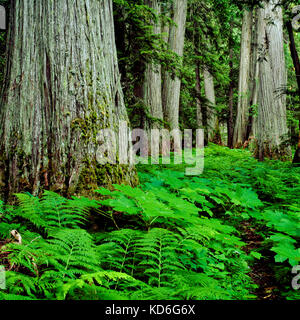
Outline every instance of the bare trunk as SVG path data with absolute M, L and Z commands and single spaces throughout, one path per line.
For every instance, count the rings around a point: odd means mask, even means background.
M 196 64 L 195 72 L 196 76 L 196 84 L 195 88 L 196 94 L 196 104 L 197 122 L 197 126 L 198 128 L 202 128 L 203 126 L 203 118 L 202 105 L 200 95 L 201 97 L 201 88 L 200 69 L 200 65 L 198 61 Z
M 287 24 L 287 28 L 289 36 L 290 45 L 290 49 L 291 55 L 293 62 L 295 70 L 296 80 L 297 80 L 299 97 L 300 97 L 300 62 L 298 54 L 294 37 L 293 27 L 291 21 L 288 21 Z
M 249 105 L 250 87 L 251 47 L 252 30 L 253 20 L 252 12 L 246 10 L 244 11 L 241 44 L 240 63 L 239 86 L 239 92 L 237 114 L 235 127 L 234 132 L 233 145 L 236 147 L 241 147 L 244 143 L 246 139 L 246 135 L 249 118 Z
M 212 75 L 206 66 L 205 65 L 203 71 L 204 81 L 205 93 L 207 101 L 208 101 L 207 110 L 207 129 L 208 141 L 211 142 L 217 143 L 221 143 L 220 138 L 220 134 L 219 123 L 218 118 L 216 114 L 216 103 L 215 94 L 214 83 L 214 79 Z
M 254 25 L 252 35 L 252 46 L 251 59 L 250 82 L 251 80 L 250 89 L 250 101 L 249 106 L 253 109 L 250 112 L 248 126 L 247 130 L 246 139 L 247 141 L 250 137 L 255 138 L 257 135 L 257 110 L 259 82 L 259 78 L 258 45 L 258 33 L 257 35 L 258 27 L 257 29 L 258 23 L 257 10 L 253 10 L 254 21 Z
M 144 82 L 144 102 L 147 107 L 149 114 L 152 119 L 152 123 L 147 122 L 146 127 L 149 128 L 159 128 L 162 126 L 159 120 L 163 121 L 162 96 L 162 92 L 161 65 L 150 63 L 146 64 L 146 68 Z M 158 0 L 150 0 L 145 2 L 152 8 L 160 15 L 160 5 Z M 153 24 L 153 34 L 161 34 L 161 25 L 157 22 Z
M 165 18 L 164 24 L 163 22 L 161 27 L 162 35 L 162 39 L 167 45 L 169 42 L 170 30 L 170 26 L 169 22 L 165 21 L 167 20 Z M 170 18 L 171 14 L 170 12 L 171 10 L 171 3 L 165 3 L 164 6 L 165 6 L 165 10 L 163 12 L 164 16 L 167 18 Z M 161 9 L 162 11 L 162 7 L 160 5 Z
M 278 91 L 287 85 L 287 76 L 285 62 L 283 34 L 282 8 L 274 6 L 278 3 L 278 0 L 273 0 L 264 4 L 264 8 L 258 9 L 258 28 L 259 72 L 258 112 L 258 117 L 257 121 L 258 129 L 258 148 L 256 156 L 261 160 L 267 157 L 275 159 L 291 156 L 290 148 L 282 144 L 287 137 L 286 110 L 286 96 L 278 93 Z
M 0 148 L 1 152 L 0 169 L 1 194 L 10 197 L 14 192 L 28 191 L 38 195 L 43 188 L 67 194 L 89 194 L 94 189 L 102 185 L 125 182 L 134 184 L 137 178 L 133 168 L 117 165 L 102 165 L 97 162 L 98 138 L 99 129 L 110 128 L 118 131 L 119 120 L 127 120 L 127 113 L 124 105 L 117 62 L 111 1 L 54 0 L 50 1 L 42 0 L 32 5 L 30 0 L 16 0 L 12 2 L 9 35 L 9 48 L 5 86 L 1 106 Z
M 148 116 L 145 122 L 145 127 L 150 133 L 150 129 L 159 129 L 163 127 L 162 123 L 163 123 L 162 95 L 162 76 L 161 65 L 149 62 L 146 65 L 143 94 L 144 96 L 144 103 L 148 111 L 147 114 Z M 147 5 L 155 10 L 157 14 L 161 14 L 161 9 L 158 0 L 149 0 L 145 2 Z M 161 25 L 159 21 L 153 21 L 153 34 L 157 35 L 161 34 Z M 152 137 L 152 142 L 155 146 L 159 146 L 160 137 L 157 136 Z M 151 151 L 153 156 L 158 155 L 154 153 L 154 147 Z M 156 152 L 160 151 L 156 149 Z
M 201 52 L 199 51 L 200 45 L 200 35 L 198 30 L 199 30 L 197 23 L 197 21 L 194 21 L 193 40 L 195 57 L 198 57 L 195 60 L 195 83 L 196 109 L 196 113 L 197 127 L 199 128 L 203 128 L 204 122 L 203 111 L 201 97 L 201 68 L 200 61 L 197 59 L 201 56 Z M 190 14 L 193 15 L 192 11 Z
M 229 95 L 229 105 L 228 103 L 229 109 L 229 113 L 227 123 L 228 134 L 227 145 L 229 148 L 233 148 L 234 125 L 233 117 L 234 97 L 234 80 L 233 59 L 233 41 L 232 36 L 230 36 L 229 41 L 229 65 L 230 73 L 229 75 L 230 79 L 228 97 Z M 233 26 L 231 24 L 231 35 L 233 30 Z
M 161 30 L 162 28 L 162 39 L 164 42 L 167 48 L 168 45 L 169 46 L 170 28 L 170 23 L 165 21 L 162 25 Z M 161 85 L 162 91 L 162 98 L 163 100 L 164 99 L 163 95 L 163 91 L 165 80 L 166 82 L 167 72 L 165 71 L 165 67 L 162 67 L 162 87 Z M 168 3 L 168 5 L 167 10 L 165 7 L 164 15 L 167 17 L 165 18 L 170 18 L 171 16 L 171 3 Z M 164 107 L 164 101 L 162 100 L 162 103 Z M 163 108 L 163 112 L 164 114 L 164 110 Z M 162 10 L 162 7 L 161 8 Z
M 174 80 L 171 75 L 172 74 L 166 73 L 163 86 L 163 106 L 165 115 L 165 119 L 170 125 L 170 129 L 177 129 L 179 126 L 179 110 L 180 96 L 181 80 L 175 76 Z M 170 28 L 169 43 L 170 49 L 180 56 L 182 56 L 184 48 L 185 29 L 187 10 L 187 0 L 175 0 L 173 4 L 173 20 L 176 25 L 172 25 Z

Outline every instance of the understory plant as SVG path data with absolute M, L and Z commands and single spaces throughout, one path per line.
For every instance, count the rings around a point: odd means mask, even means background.
M 83 197 L 67 199 L 53 192 L 45 191 L 42 197 L 38 198 L 26 193 L 16 195 L 18 203 L 12 206 L 1 203 L 0 220 L 0 265 L 5 266 L 6 288 L 0 292 L 0 299 L 11 300 L 17 299 L 78 300 L 134 299 L 163 300 L 171 299 L 186 300 L 199 300 L 254 299 L 257 286 L 250 277 L 251 265 L 258 259 L 263 259 L 266 251 L 273 261 L 272 267 L 281 286 L 283 296 L 289 299 L 298 299 L 297 292 L 291 290 L 285 277 L 292 266 L 299 264 L 299 221 L 299 168 L 290 168 L 287 164 L 276 162 L 259 163 L 250 157 L 246 151 L 210 146 L 206 151 L 204 174 L 200 176 L 185 176 L 185 165 L 163 166 L 138 166 L 141 185 L 135 188 L 123 185 L 114 185 L 112 191 L 104 188 L 95 191 L 95 197 L 88 199 Z M 246 244 L 242 239 L 240 224 L 244 221 L 249 221 L 263 238 L 260 249 L 249 252 L 244 251 Z M 17 242 L 16 233 L 20 236 Z

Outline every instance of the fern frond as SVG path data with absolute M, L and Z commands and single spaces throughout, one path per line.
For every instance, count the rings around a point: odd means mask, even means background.
M 88 271 L 93 271 L 97 270 L 98 261 L 94 244 L 91 236 L 83 229 L 61 229 L 63 230 L 58 230 L 50 234 L 51 238 L 48 242 L 48 252 L 53 256 L 55 256 L 55 263 L 53 260 L 54 267 L 65 276 L 75 279 L 75 275 L 80 275 L 85 273 Z

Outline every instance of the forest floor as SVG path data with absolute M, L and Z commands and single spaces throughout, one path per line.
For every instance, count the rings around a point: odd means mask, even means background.
M 284 300 L 280 295 L 280 283 L 276 280 L 274 272 L 270 266 L 273 262 L 272 257 L 268 256 L 267 250 L 260 260 L 256 260 L 251 266 L 250 264 L 251 270 L 249 274 L 253 281 L 259 287 L 255 290 L 255 294 L 258 300 Z M 241 225 L 242 237 L 243 241 L 247 244 L 243 249 L 248 255 L 251 251 L 259 249 L 263 247 L 263 237 L 255 232 L 255 228 L 247 221 L 244 221 Z
M 211 144 L 205 151 L 205 161 L 204 172 L 199 176 L 186 176 L 187 165 L 137 165 L 141 185 L 135 188 L 124 185 L 114 185 L 114 190 L 103 188 L 95 191 L 98 195 L 97 199 L 78 198 L 66 199 L 47 190 L 40 199 L 25 193 L 17 195 L 19 203 L 16 207 L 0 204 L 0 241 L 5 241 L 11 230 L 16 229 L 22 236 L 22 245 L 6 242 L 0 249 L 0 265 L 10 265 L 10 271 L 6 272 L 7 289 L 0 292 L 0 300 L 26 299 L 77 300 L 249 300 L 300 300 L 300 292 L 292 288 L 292 267 L 300 264 L 300 169 L 287 162 L 271 161 L 259 162 L 253 158 L 250 152 L 243 150 L 232 150 Z M 97 223 L 96 230 L 90 227 Z
M 227 206 L 212 197 L 214 206 L 211 210 L 213 211 L 213 216 L 219 219 L 224 223 L 235 227 L 239 232 L 241 239 L 245 244 L 242 249 L 249 256 L 253 255 L 255 259 L 249 263 L 251 270 L 249 275 L 256 286 L 253 292 L 258 300 L 268 300 L 299 299 L 299 293 L 291 290 L 291 267 L 300 263 L 300 250 L 299 246 L 300 234 L 300 186 L 300 169 L 287 162 L 265 160 L 265 162 L 259 162 L 253 158 L 250 152 L 245 150 L 231 150 L 217 146 L 211 146 L 205 150 L 205 166 L 202 180 L 209 179 L 215 182 L 215 195 L 226 194 L 231 200 L 232 205 Z M 242 187 L 244 192 L 231 193 L 226 191 L 226 188 L 237 190 Z M 220 183 L 220 189 L 217 188 Z

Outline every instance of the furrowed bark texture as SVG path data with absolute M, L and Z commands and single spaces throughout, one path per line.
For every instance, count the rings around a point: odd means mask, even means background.
M 257 120 L 258 132 L 258 152 L 257 157 L 262 160 L 266 157 L 275 159 L 285 157 L 291 158 L 291 149 L 282 143 L 288 131 L 286 121 L 286 96 L 280 93 L 281 89 L 286 87 L 287 83 L 287 75 L 285 63 L 283 36 L 283 27 L 282 10 L 279 6 L 275 7 L 279 0 L 273 0 L 264 4 L 264 8 L 258 9 L 258 41 L 259 63 L 259 80 L 258 103 L 258 116 Z
M 181 80 L 175 76 L 174 80 L 171 75 L 167 72 L 164 78 L 163 91 L 163 105 L 165 116 L 166 121 L 169 122 L 171 129 L 178 129 L 179 125 L 179 110 L 180 96 Z M 187 9 L 187 0 L 175 0 L 173 6 L 174 13 L 173 16 L 173 20 L 176 25 L 172 25 L 170 28 L 169 43 L 170 49 L 176 53 L 180 56 L 182 56 L 184 47 L 185 30 Z
M 238 148 L 242 146 L 246 140 L 246 136 L 247 128 L 249 118 L 250 98 L 249 100 L 250 92 L 250 84 L 251 52 L 251 45 L 252 33 L 253 19 L 252 12 L 246 10 L 244 11 L 241 42 L 240 66 L 239 83 L 239 90 L 238 103 L 237 114 L 234 132 L 233 142 L 233 146 Z
M 117 131 L 119 120 L 128 120 L 120 84 L 116 53 L 111 0 L 100 1 L 94 0 L 51 0 L 43 0 L 34 2 L 27 0 L 16 0 L 12 2 L 9 33 L 9 49 L 6 76 L 6 83 L 2 97 L 0 118 L 1 122 L 0 137 L 1 164 L 0 169 L 1 186 L 0 193 L 10 197 L 14 192 L 28 191 L 38 195 L 43 188 L 67 194 L 89 194 L 91 190 L 100 186 L 123 182 L 135 184 L 137 179 L 134 168 L 117 165 L 100 165 L 95 158 L 98 145 L 97 134 L 102 128 L 111 128 Z
M 162 95 L 162 70 L 161 65 L 150 62 L 146 64 L 144 82 L 144 86 L 143 93 L 144 103 L 148 110 L 148 115 L 151 117 L 146 119 L 145 124 L 145 128 L 149 133 L 149 137 L 151 136 L 150 133 L 151 129 L 159 129 L 163 128 L 163 118 Z M 160 4 L 158 0 L 149 0 L 145 2 L 149 7 L 155 10 L 157 14 L 161 14 L 161 9 Z M 153 21 L 153 34 L 160 35 L 162 32 L 162 27 L 160 21 Z M 160 138 L 158 135 L 154 135 L 152 139 L 152 143 L 156 146 L 160 146 Z M 152 155 L 158 155 L 160 149 L 151 148 Z M 165 151 L 165 146 L 162 146 L 162 153 L 166 152 Z M 151 144 L 151 139 L 149 139 L 149 147 Z
M 251 60 L 250 79 L 251 83 L 250 84 L 250 101 L 249 105 L 254 107 L 252 111 L 251 109 L 246 138 L 247 141 L 250 137 L 250 136 L 255 137 L 257 136 L 257 110 L 259 82 L 259 64 L 258 60 L 259 56 L 258 47 L 258 36 L 257 31 L 258 33 L 257 25 L 258 27 L 258 21 L 257 10 L 253 10 L 253 24 L 254 26 L 252 32 L 252 45 Z
M 151 117 L 156 119 L 163 120 L 162 97 L 162 79 L 161 64 L 156 64 L 149 62 L 146 66 L 144 85 L 144 102 L 148 109 Z M 158 0 L 150 0 L 146 2 L 148 6 L 152 8 L 159 14 L 161 13 L 160 6 Z M 161 25 L 159 21 L 153 23 L 153 34 L 157 35 L 161 34 Z M 151 128 L 161 128 L 161 123 L 157 122 L 152 124 L 147 124 L 146 127 Z

